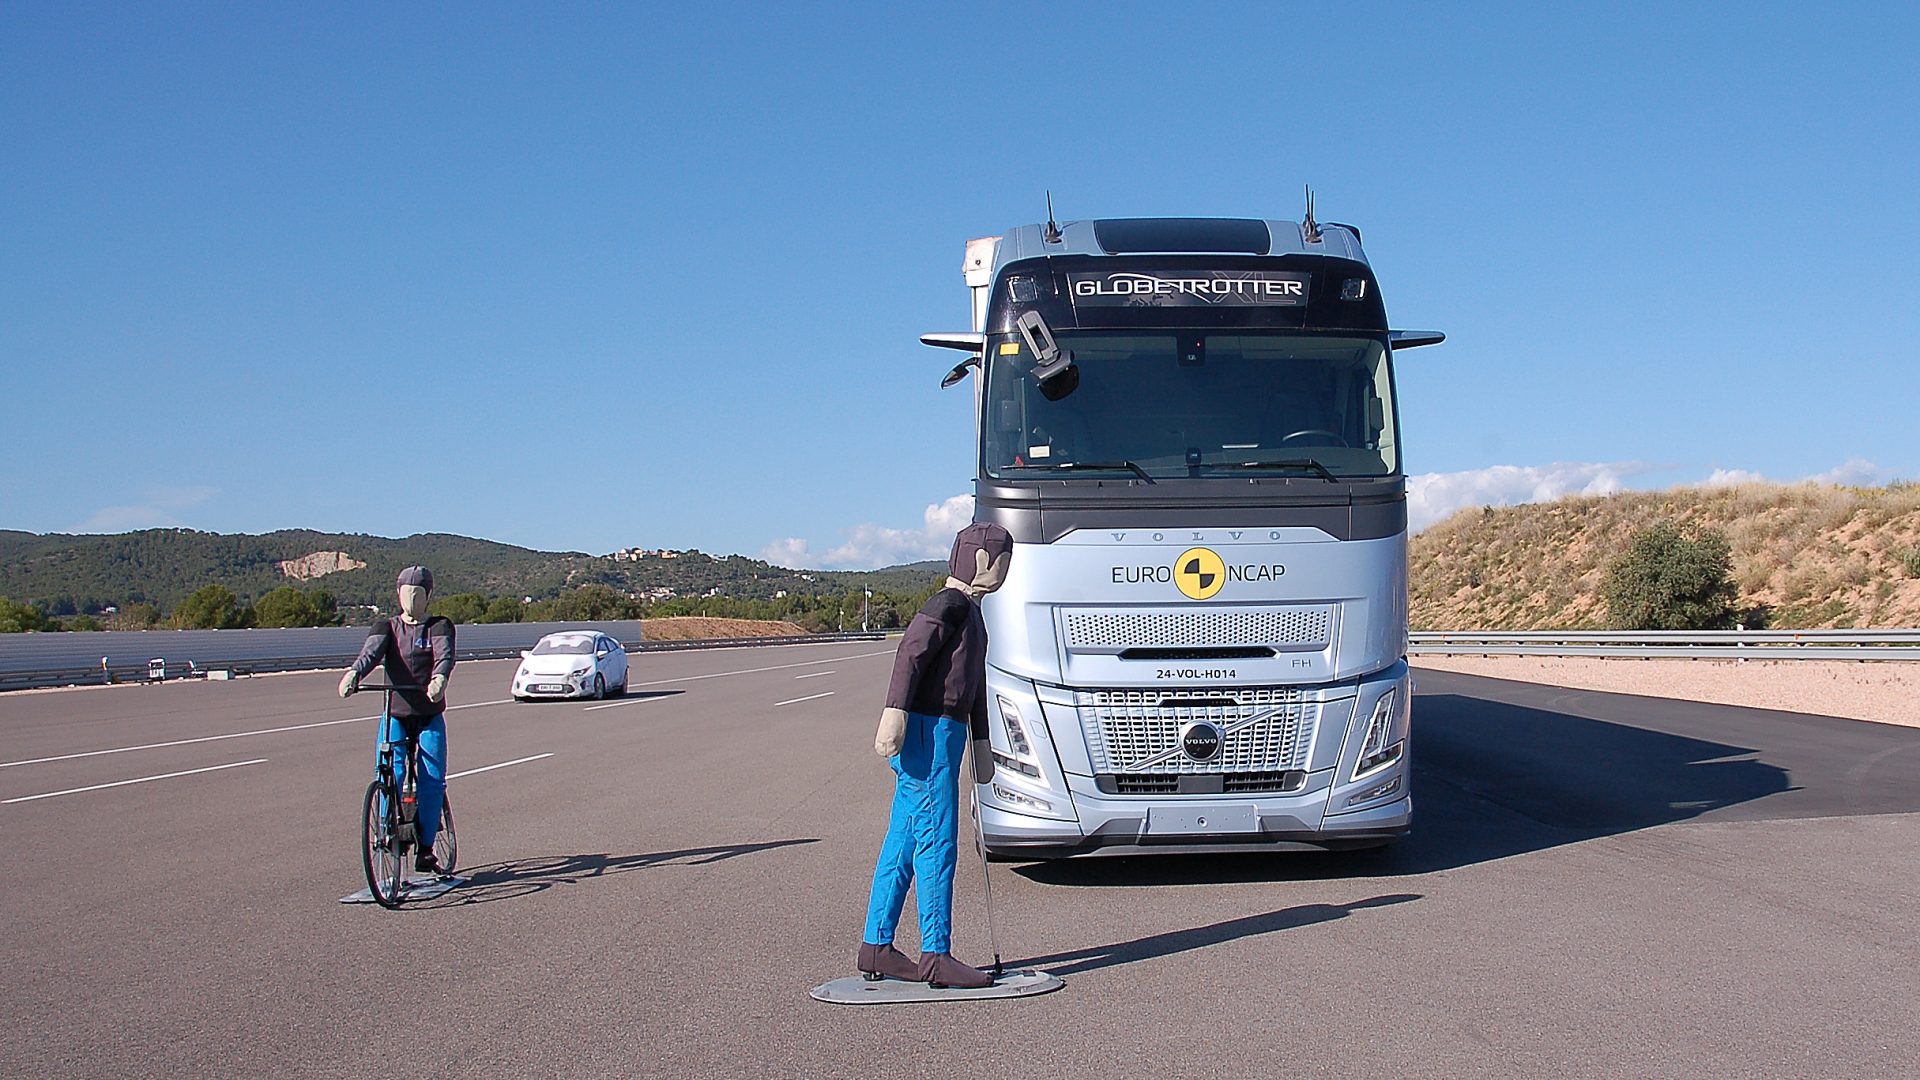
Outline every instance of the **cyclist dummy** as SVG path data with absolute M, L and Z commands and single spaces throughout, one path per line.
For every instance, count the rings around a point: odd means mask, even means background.
M 994 763 L 987 743 L 985 667 L 987 631 L 978 606 L 980 598 L 1005 582 L 1014 546 L 1008 530 L 990 523 L 975 523 L 958 532 L 950 558 L 951 577 L 911 620 L 898 649 L 874 750 L 887 758 L 897 780 L 889 825 L 874 872 L 866 927 L 856 966 L 864 973 L 957 988 L 987 987 L 992 977 L 951 956 L 951 915 L 961 760 L 971 738 L 974 782 L 989 782 Z M 917 965 L 892 945 L 909 884 L 916 889 L 922 954 Z
M 359 680 L 377 665 L 383 665 L 388 683 L 396 688 L 391 716 L 383 719 L 378 741 L 399 743 L 405 731 L 418 736 L 420 773 L 417 779 L 417 840 L 415 870 L 435 874 L 439 869 L 432 847 L 442 819 L 447 759 L 444 694 L 454 665 L 455 629 L 449 618 L 427 615 L 433 579 L 426 567 L 412 566 L 401 572 L 396 581 L 400 615 L 373 623 L 359 655 L 340 680 L 339 693 L 344 699 L 357 691 Z M 396 779 L 404 780 L 405 761 L 396 761 Z

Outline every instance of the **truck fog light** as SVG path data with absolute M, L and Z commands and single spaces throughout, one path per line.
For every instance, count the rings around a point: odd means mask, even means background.
M 1053 808 L 1050 802 L 1011 790 L 998 784 L 992 784 L 991 789 L 995 799 L 1007 804 L 1036 809 L 1050 814 Z
M 1346 806 L 1351 807 L 1393 794 L 1399 790 L 1402 781 L 1402 777 L 1396 777 L 1391 780 L 1350 797 L 1346 800 Z

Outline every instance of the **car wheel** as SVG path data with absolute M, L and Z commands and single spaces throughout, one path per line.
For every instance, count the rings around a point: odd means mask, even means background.
M 607 696 L 604 676 L 596 673 L 594 684 L 594 691 L 593 696 L 595 700 L 602 700 Z

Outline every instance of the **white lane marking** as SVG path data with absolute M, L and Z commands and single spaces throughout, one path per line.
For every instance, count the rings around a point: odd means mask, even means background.
M 514 765 L 535 761 L 554 756 L 553 752 L 549 752 L 468 770 L 448 775 L 447 780 L 468 776 Z
M 828 670 L 830 671 L 818 672 L 795 676 L 795 680 L 801 680 L 819 677 L 826 675 L 834 674 L 836 671 Z
M 377 721 L 380 717 L 375 715 L 241 732 L 106 749 L 0 763 L 0 768 L 55 762 L 97 756 L 226 740 L 238 738 L 320 728 L 345 724 Z M 504 704 L 510 699 L 450 706 L 446 711 Z
M 629 698 L 585 707 L 580 711 L 591 711 L 647 702 L 668 700 L 677 695 L 660 695 Z
M 202 743 L 214 741 L 319 728 L 344 724 L 378 720 L 377 716 L 328 721 L 106 749 L 0 763 L 0 768 L 55 762 L 97 756 Z M 888 649 L 873 652 L 806 662 L 649 681 L 630 685 L 635 687 L 664 685 L 803 667 L 890 654 L 896 650 Z M 491 701 L 450 706 L 447 711 L 510 703 L 511 698 Z
M 789 705 L 819 699 L 830 696 L 834 696 L 835 692 L 830 691 L 824 693 L 816 694 L 804 697 L 774 703 L 774 707 Z
M 790 669 L 828 663 L 892 654 L 897 649 L 888 649 L 873 652 L 806 662 L 708 674 L 656 680 L 631 685 L 635 687 L 645 686 L 670 685 L 685 682 Z
M 11 804 L 142 783 L 263 763 L 269 759 L 255 759 L 208 767 L 118 781 L 108 783 L 14 798 L 4 800 L 3 804 Z

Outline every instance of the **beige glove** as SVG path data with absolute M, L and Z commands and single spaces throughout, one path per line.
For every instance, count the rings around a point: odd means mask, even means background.
M 343 675 L 338 687 L 338 693 L 340 697 L 347 698 L 357 691 L 360 676 L 350 668 Z
M 989 740 L 972 740 L 971 747 L 972 769 L 975 783 L 980 784 L 990 783 L 995 773 L 995 762 Z
M 448 676 L 441 674 L 435 674 L 430 678 L 425 690 L 426 694 L 430 701 L 437 703 L 443 701 L 448 681 Z
M 900 752 L 904 742 L 907 723 L 907 713 L 903 710 L 895 708 L 885 708 L 883 712 L 877 729 L 874 747 L 876 753 L 884 758 L 888 758 Z

